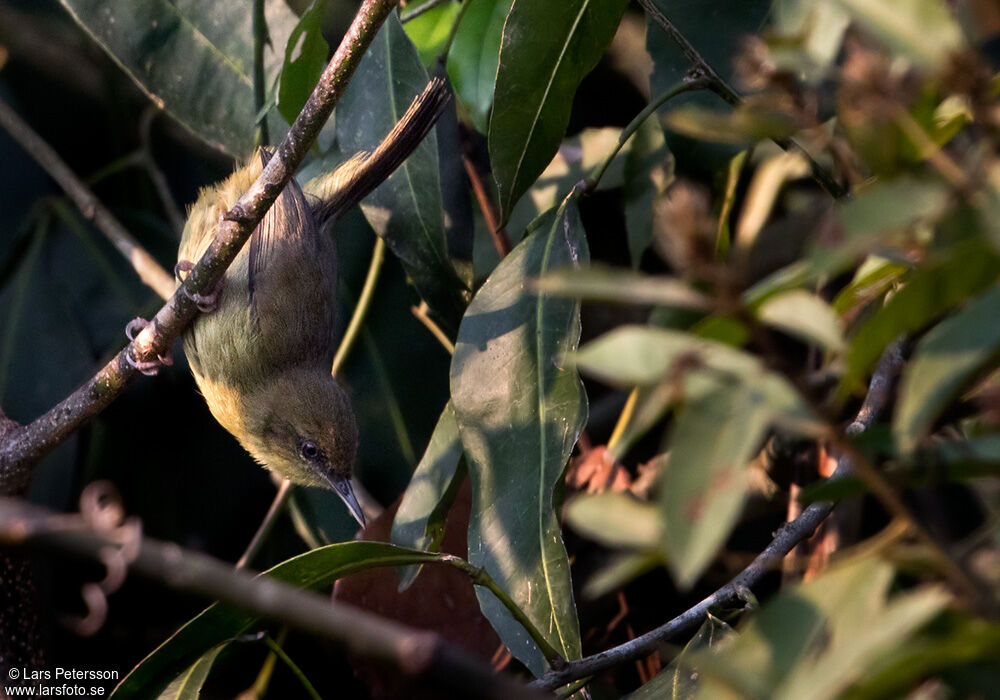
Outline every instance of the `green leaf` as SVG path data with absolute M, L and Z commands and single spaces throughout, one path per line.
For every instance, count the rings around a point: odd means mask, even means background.
M 791 137 L 798 129 L 794 119 L 787 114 L 773 110 L 765 110 L 759 107 L 740 106 L 728 112 L 723 112 L 707 109 L 694 105 L 686 105 L 670 111 L 665 118 L 666 126 L 675 131 L 688 137 L 710 142 L 730 144 L 752 144 L 758 141 L 767 139 L 782 140 Z
M 327 0 L 315 0 L 312 4 L 302 15 L 287 40 L 277 93 L 277 108 L 288 123 L 293 122 L 310 96 L 326 65 L 330 48 L 322 34 L 322 22 Z
M 495 87 L 493 110 L 489 125 L 488 143 L 493 172 L 498 187 L 501 218 L 506 222 L 518 200 L 527 190 L 553 157 L 568 125 L 573 96 L 582 79 L 594 68 L 610 42 L 627 4 L 627 0 L 565 0 L 561 2 L 538 2 L 534 0 L 515 0 L 505 23 Z
M 847 371 L 843 379 L 843 387 L 858 386 L 866 373 L 890 343 L 903 334 L 915 331 L 969 296 L 995 282 L 1000 264 L 1000 259 L 982 242 L 974 240 L 967 244 L 960 244 L 953 247 L 944 261 L 917 269 L 900 289 L 858 329 L 851 341 Z
M 611 547 L 655 548 L 661 539 L 661 522 L 655 506 L 641 502 L 624 493 L 616 492 L 579 495 L 567 504 L 565 514 L 567 523 L 581 534 L 591 539 Z
M 888 598 L 894 570 L 888 564 L 874 559 L 854 557 L 827 570 L 820 577 L 792 589 L 766 604 L 737 635 L 730 636 L 715 650 L 698 651 L 688 659 L 689 667 L 700 675 L 701 685 L 697 698 L 761 697 L 790 700 L 807 697 L 813 700 L 838 698 L 886 653 L 904 646 L 912 635 L 945 607 L 950 597 L 939 588 L 928 586 Z
M 809 432 L 819 429 L 819 425 L 792 385 L 782 376 L 768 371 L 759 358 L 725 344 L 700 338 L 692 334 L 661 328 L 625 325 L 618 328 L 592 341 L 576 353 L 575 360 L 578 365 L 597 378 L 619 386 L 654 385 L 666 380 L 683 393 L 673 399 L 698 400 L 722 388 L 741 385 L 760 396 L 752 399 L 740 398 L 756 405 L 758 399 L 767 404 L 772 417 L 788 427 Z
M 608 564 L 593 574 L 583 587 L 582 594 L 585 599 L 592 600 L 618 589 L 634 579 L 662 565 L 662 556 L 658 551 L 648 550 L 648 551 L 624 553 L 612 558 Z
M 794 72 L 803 80 L 815 85 L 827 77 L 839 54 L 845 33 L 850 21 L 844 10 L 829 0 L 777 0 L 774 4 L 772 25 L 768 34 L 769 56 L 781 69 Z
M 182 627 L 137 665 L 118 685 L 110 697 L 119 700 L 126 698 L 146 698 L 164 688 L 202 655 L 250 628 L 257 619 L 251 614 L 238 611 L 219 604 L 215 603 Z M 305 589 L 315 589 L 325 586 L 346 575 L 372 568 L 426 563 L 435 560 L 435 554 L 410 550 L 384 543 L 355 541 L 329 545 L 290 559 L 261 574 Z
M 856 193 L 846 203 L 838 204 L 837 218 L 840 225 L 841 238 L 833 245 L 817 242 L 806 257 L 774 273 L 743 293 L 743 303 L 753 309 L 771 295 L 812 282 L 823 276 L 833 277 L 851 267 L 859 256 L 866 255 L 891 236 L 940 217 L 950 205 L 951 197 L 949 190 L 941 182 L 905 177 L 900 177 L 893 180 L 879 182 Z
M 672 700 L 687 700 L 694 697 L 698 687 L 697 674 L 691 672 L 687 665 L 687 659 L 695 652 L 703 649 L 708 650 L 715 649 L 721 641 L 733 633 L 732 627 L 724 621 L 709 613 L 697 632 L 685 646 L 679 655 L 660 673 L 647 683 L 634 692 L 626 696 L 626 700 L 660 700 L 668 697 Z
M 378 235 L 384 238 L 420 294 L 447 332 L 453 332 L 464 308 L 463 287 L 447 255 L 436 138 L 433 130 L 395 173 L 363 200 L 361 207 L 367 219 Z M 396 15 L 392 12 L 367 51 L 337 108 L 336 127 L 339 149 L 346 154 L 373 150 L 391 129 L 429 81 L 412 43 L 406 35 Z
M 447 40 L 454 22 L 459 14 L 460 2 L 449 2 L 430 10 L 407 22 L 403 25 L 407 34 L 418 50 L 422 63 L 428 67 L 433 65 Z
M 470 562 L 486 569 L 566 659 L 580 658 L 581 648 L 569 566 L 552 495 L 587 417 L 586 397 L 578 373 L 562 359 L 576 348 L 580 335 L 579 301 L 524 293 L 527 280 L 559 267 L 587 264 L 588 250 L 575 199 L 571 195 L 558 210 L 541 217 L 529 234 L 496 268 L 471 303 L 460 327 L 451 368 L 452 397 L 472 481 L 472 514 L 468 537 Z M 480 595 L 481 608 L 508 649 L 537 676 L 545 671 L 545 660 L 523 630 L 492 596 Z
M 837 316 L 831 307 L 817 295 L 801 290 L 792 290 L 773 296 L 755 311 L 757 316 L 764 323 L 796 337 L 809 344 L 814 344 L 824 349 L 834 352 L 840 352 L 846 347 Z
M 628 243 L 632 267 L 638 267 L 644 253 L 651 243 L 653 234 L 653 208 L 656 200 L 673 179 L 674 160 L 668 148 L 658 119 L 653 117 L 645 119 L 628 143 L 628 148 L 624 154 L 624 189 L 626 229 L 628 234 Z
M 895 261 L 879 256 L 871 255 L 858 268 L 851 282 L 838 293 L 833 302 L 834 311 L 840 315 L 844 315 L 858 304 L 864 302 L 869 301 L 881 295 L 907 271 L 908 267 Z
M 198 0 L 60 0 L 73 17 L 158 105 L 207 143 L 236 157 L 247 157 L 252 152 L 256 110 L 253 92 L 253 57 L 252 4 L 243 0 L 218 0 L 209 4 Z M 267 2 L 265 6 L 267 26 L 274 49 L 265 49 L 266 84 L 271 86 L 280 69 L 288 37 L 298 20 L 284 2 Z M 281 119 L 272 120 L 276 128 Z
M 444 534 L 446 513 L 440 513 L 442 503 L 450 504 L 448 497 L 453 495 L 460 478 L 456 479 L 459 463 L 463 453 L 453 406 L 449 401 L 441 415 L 424 453 L 413 475 L 394 518 L 390 538 L 393 543 L 401 546 L 420 550 L 437 551 Z M 412 567 L 401 577 L 400 590 L 405 590 L 415 579 L 419 571 L 419 567 Z
M 855 23 L 881 40 L 888 47 L 918 65 L 929 68 L 939 68 L 951 54 L 960 52 L 968 47 L 961 28 L 944 0 L 836 0 L 837 4 L 844 8 Z
M 745 149 L 733 156 L 728 163 L 726 183 L 723 200 L 719 215 L 715 252 L 718 259 L 724 260 L 728 259 L 732 238 L 730 220 L 735 204 L 738 185 L 746 163 L 750 153 L 750 149 Z
M 617 269 L 596 265 L 583 270 L 573 269 L 557 270 L 533 282 L 532 287 L 538 291 L 561 296 L 573 297 L 591 301 L 603 301 L 636 304 L 660 305 L 697 310 L 709 310 L 712 304 L 711 299 L 679 279 L 663 276 L 651 276 L 625 269 Z
M 663 542 L 668 564 L 679 587 L 689 588 L 714 558 L 740 515 L 747 487 L 747 464 L 760 447 L 773 417 L 773 410 L 765 396 L 738 384 L 722 387 L 686 404 L 677 416 L 671 434 L 666 468 L 660 479 L 660 499 L 663 522 Z
M 158 697 L 158 700 L 199 700 L 201 689 L 205 682 L 218 655 L 227 644 L 223 643 L 208 651 L 182 673 L 175 678 Z
M 996 323 L 1000 308 L 1000 289 L 996 287 L 970 303 L 955 315 L 937 325 L 918 344 L 912 360 L 905 369 L 900 388 L 899 402 L 893 421 L 893 431 L 901 451 L 911 451 L 931 428 L 941 412 L 961 389 L 979 373 L 991 367 L 1000 352 L 1000 324 Z
M 472 123 L 480 133 L 487 134 L 489 116 L 492 105 L 504 24 L 514 0 L 465 0 L 470 3 L 448 54 L 447 70 L 457 97 L 468 110 Z

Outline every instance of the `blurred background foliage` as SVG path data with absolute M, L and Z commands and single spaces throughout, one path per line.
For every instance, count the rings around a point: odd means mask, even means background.
M 1000 12 L 978 0 L 754 0 L 750 2 L 653 1 L 727 83 L 750 96 L 733 109 L 709 89 L 686 91 L 665 103 L 602 169 L 627 124 L 651 101 L 691 76 L 690 57 L 635 3 L 618 0 L 557 4 L 504 0 L 411 3 L 383 31 L 300 176 L 305 181 L 380 137 L 430 73 L 446 70 L 457 97 L 413 171 L 418 191 L 392 183 L 338 224 L 344 327 L 361 292 L 377 232 L 391 248 L 365 326 L 340 375 L 352 397 L 362 435 L 357 477 L 388 512 L 364 538 L 457 552 L 489 570 L 542 629 L 557 627 L 560 652 L 576 658 L 619 644 L 683 611 L 726 582 L 794 515 L 799 492 L 813 499 L 859 496 L 871 485 L 855 477 L 808 487 L 830 471 L 815 440 L 855 415 L 874 364 L 897 337 L 911 335 L 899 401 L 852 448 L 887 470 L 912 513 L 976 583 L 982 598 L 949 596 L 936 584 L 943 567 L 927 540 L 904 536 L 875 498 L 853 500 L 859 553 L 834 568 L 791 559 L 782 592 L 737 626 L 733 610 L 716 610 L 687 645 L 620 667 L 591 684 L 594 697 L 871 697 L 987 697 L 998 685 L 997 571 L 996 406 L 997 158 Z M 286 131 L 358 5 L 347 0 L 266 0 L 265 110 L 257 110 L 253 89 L 251 3 L 150 2 L 113 17 L 117 4 L 83 0 L 0 0 L 0 94 L 43 136 L 155 257 L 169 267 L 178 241 L 175 214 L 252 150 L 264 122 L 272 144 Z M 160 301 L 19 146 L 0 132 L 0 403 L 12 419 L 28 422 L 59 401 L 123 345 L 127 320 L 154 312 Z M 148 535 L 236 561 L 275 494 L 273 483 L 208 415 L 177 347 L 175 366 L 133 384 L 110 408 L 45 460 L 35 474 L 28 498 L 58 510 L 72 510 L 86 483 L 113 481 Z M 58 622 L 61 613 L 80 613 L 79 585 L 97 573 L 69 562 L 38 559 L 50 663 L 129 671 L 205 605 L 136 579 L 112 596 L 108 620 L 94 638 L 81 640 Z M 492 597 L 480 591 L 479 602 L 507 655 L 475 607 L 468 583 L 425 565 L 412 589 L 397 593 L 395 577 L 347 578 L 337 596 L 414 624 L 432 626 L 494 661 L 542 674 L 545 660 Z M 292 519 L 282 517 L 253 564 L 262 570 L 318 544 L 351 540 L 357 528 L 333 495 L 296 489 Z M 283 646 L 323 697 L 392 697 L 402 690 L 366 664 L 292 632 Z M 268 648 L 256 637 L 205 656 L 213 670 L 202 697 L 233 697 L 254 682 Z M 411 310 L 422 300 L 456 343 L 455 361 Z M 301 697 L 300 680 L 279 663 L 267 696 Z M 486 215 L 470 191 L 465 171 L 479 172 L 498 207 Z M 811 176 L 819 167 L 853 195 L 836 201 Z M 502 222 L 515 249 L 501 263 L 489 218 Z M 561 57 L 536 29 L 570 27 Z M 434 267 L 438 235 L 457 273 Z M 793 137 L 817 158 L 814 164 L 781 147 Z M 462 280 L 476 293 L 459 328 Z M 174 14 L 199 20 L 197 28 L 159 24 Z M 547 406 L 526 416 L 515 396 Z M 391 507 L 407 494 L 391 531 Z M 771 575 L 759 595 L 782 587 Z

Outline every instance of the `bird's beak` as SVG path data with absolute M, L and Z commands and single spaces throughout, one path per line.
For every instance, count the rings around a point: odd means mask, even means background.
M 345 503 L 351 514 L 358 522 L 363 529 L 366 525 L 365 515 L 356 497 L 349 477 L 330 477 L 329 481 L 335 491 Z

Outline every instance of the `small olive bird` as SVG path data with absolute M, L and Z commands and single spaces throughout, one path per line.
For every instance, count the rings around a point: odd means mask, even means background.
M 202 312 L 184 334 L 184 347 L 193 375 L 213 415 L 260 464 L 297 484 L 333 488 L 363 527 L 365 518 L 350 481 L 358 443 L 358 430 L 349 398 L 330 372 L 337 344 L 338 262 L 329 226 L 382 182 L 411 154 L 434 125 L 449 97 L 443 81 L 436 78 L 425 88 L 381 144 L 373 152 L 357 154 L 339 168 L 300 187 L 293 178 L 283 190 L 211 295 L 193 298 Z M 219 184 L 204 189 L 190 211 L 178 252 L 177 277 L 190 270 L 214 238 L 221 218 L 258 177 L 272 153 L 262 149 L 244 167 Z

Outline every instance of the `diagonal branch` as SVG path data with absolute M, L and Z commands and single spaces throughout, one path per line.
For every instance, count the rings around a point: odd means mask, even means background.
M 174 278 L 139 243 L 76 175 L 49 144 L 43 139 L 4 101 L 0 98 L 0 124 L 46 171 L 58 183 L 87 219 L 91 220 L 94 224 L 132 265 L 141 280 L 163 298 L 168 299 L 174 292 Z
M 539 698 L 545 696 L 504 675 L 494 675 L 489 666 L 441 638 L 437 633 L 411 628 L 266 576 L 256 576 L 203 554 L 148 538 L 124 537 L 117 526 L 94 528 L 84 516 L 58 514 L 16 499 L 0 499 L 0 547 L 33 547 L 103 561 L 113 560 L 135 572 L 179 590 L 213 599 L 333 641 L 348 652 L 386 662 L 402 672 L 463 696 L 491 698 Z
M 799 543 L 809 538 L 834 509 L 834 502 L 824 501 L 811 504 L 798 517 L 782 526 L 768 546 L 744 569 L 730 581 L 699 603 L 666 623 L 619 646 L 567 664 L 564 668 L 552 671 L 533 683 L 534 687 L 550 690 L 647 655 L 668 639 L 692 630 L 702 622 L 711 607 L 736 603 L 745 599 L 747 591 L 771 571 L 779 570 L 783 559 Z M 851 436 L 856 436 L 870 428 L 889 401 L 893 384 L 903 363 L 902 343 L 893 343 L 887 349 L 877 366 L 861 409 L 846 431 Z M 845 453 L 838 461 L 838 466 L 833 478 L 848 472 L 851 467 L 851 456 Z
M 259 177 L 220 222 L 219 230 L 211 245 L 177 291 L 157 313 L 149 325 L 93 377 L 62 402 L 33 422 L 10 431 L 0 445 L 0 494 L 17 493 L 25 487 L 35 464 L 111 403 L 135 376 L 136 371 L 129 360 L 144 362 L 168 353 L 171 344 L 198 313 L 192 295 L 209 293 L 221 279 L 251 233 L 297 169 L 345 89 L 350 78 L 384 20 L 396 5 L 395 0 L 365 0 L 303 109 Z

